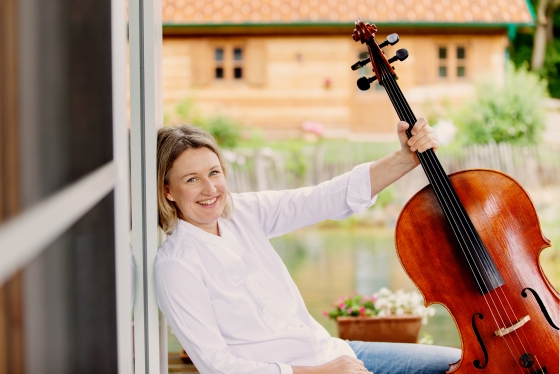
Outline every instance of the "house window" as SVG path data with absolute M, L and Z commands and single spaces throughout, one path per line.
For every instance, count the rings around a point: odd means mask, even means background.
M 223 67 L 224 61 L 224 49 L 222 48 L 216 48 L 215 51 L 215 58 L 214 56 L 215 64 L 215 78 L 218 79 L 223 79 L 224 77 L 224 65 Z
M 239 47 L 235 47 L 233 51 L 233 61 L 234 65 L 233 72 L 234 79 L 242 79 L 243 77 L 243 49 Z
M 438 51 L 439 55 L 439 70 L 438 75 L 443 78 L 447 77 L 448 73 L 447 72 L 447 66 L 448 62 L 447 53 L 447 48 L 445 47 L 439 47 Z
M 466 52 L 464 47 L 457 47 L 457 77 L 465 77 L 466 75 Z
M 244 66 L 245 52 L 243 48 L 238 46 L 225 45 L 225 46 L 216 47 L 214 50 L 214 78 L 217 80 L 231 81 L 232 80 L 240 80 L 244 79 Z
M 438 77 L 441 79 L 452 80 L 450 81 L 465 79 L 467 76 L 467 48 L 463 45 L 459 45 L 449 44 L 449 45 L 438 46 Z

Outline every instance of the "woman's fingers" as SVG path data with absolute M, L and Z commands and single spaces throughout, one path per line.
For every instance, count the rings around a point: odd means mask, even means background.
M 427 126 L 428 126 L 429 128 L 427 119 L 423 117 L 420 117 L 415 124 L 411 132 L 413 136 L 417 134 L 423 129 Z
M 433 128 L 429 126 L 425 118 L 421 117 L 416 123 L 411 132 L 413 136 L 409 139 L 407 143 L 410 148 L 411 152 L 419 151 L 421 153 L 429 149 L 437 150 L 439 146 L 439 142 L 437 134 Z

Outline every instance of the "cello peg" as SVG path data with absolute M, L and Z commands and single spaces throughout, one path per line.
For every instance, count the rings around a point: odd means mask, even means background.
M 357 85 L 360 90 L 365 91 L 369 89 L 371 85 L 371 83 L 377 79 L 377 77 L 375 76 L 368 78 L 364 76 L 364 77 L 359 78 L 357 81 Z
M 409 55 L 407 50 L 403 48 L 404 49 L 401 49 L 397 50 L 396 55 L 388 60 L 389 64 L 390 63 L 397 61 L 397 60 L 402 61 L 406 59 Z
M 398 34 L 394 33 L 392 34 L 390 34 L 385 41 L 380 44 L 379 45 L 380 48 L 382 48 L 390 44 L 391 46 L 395 44 L 400 40 Z
M 357 62 L 351 66 L 352 71 L 353 70 L 357 70 L 362 67 L 366 65 L 366 64 L 370 62 L 370 58 L 369 57 L 367 58 Z

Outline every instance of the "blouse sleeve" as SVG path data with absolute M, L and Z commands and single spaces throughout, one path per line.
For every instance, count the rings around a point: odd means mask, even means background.
M 307 187 L 291 190 L 254 192 L 237 194 L 233 194 L 234 200 L 234 211 L 238 209 L 256 219 L 269 238 L 279 236 L 296 229 L 310 225 L 326 219 L 333 219 L 337 220 L 346 218 L 354 213 L 361 213 L 374 204 L 377 196 L 371 197 L 371 187 L 369 170 L 371 163 L 365 163 L 357 166 L 349 172 L 313 187 Z
M 197 368 L 202 373 L 278 374 L 293 374 L 291 366 L 283 363 L 271 362 L 260 362 L 243 359 L 232 354 L 222 336 L 216 321 L 209 296 L 202 277 L 197 275 L 196 269 L 190 270 L 189 265 L 177 259 L 161 261 L 155 265 L 155 279 L 158 304 L 175 334 Z

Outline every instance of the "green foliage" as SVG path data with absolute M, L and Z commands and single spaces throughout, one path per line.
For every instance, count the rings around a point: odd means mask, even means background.
M 385 208 L 388 205 L 396 201 L 397 197 L 397 193 L 396 188 L 394 184 L 391 184 L 379 193 L 375 204 L 374 207 L 381 209 Z
M 507 67 L 505 83 L 502 88 L 489 81 L 482 82 L 477 85 L 476 96 L 474 100 L 466 104 L 455 116 L 454 120 L 458 127 L 458 139 L 468 144 L 474 143 L 485 144 L 493 141 L 498 142 L 506 142 L 516 144 L 533 144 L 539 141 L 545 125 L 545 112 L 542 101 L 547 97 L 546 90 L 546 82 L 542 81 L 537 75 L 528 71 L 526 65 L 516 69 L 511 62 Z
M 548 90 L 551 97 L 556 98 L 560 98 L 560 39 L 555 39 L 553 42 L 548 44 L 546 53 L 545 62 L 543 68 L 538 71 L 540 76 L 548 81 Z
M 285 165 L 287 171 L 293 172 L 297 177 L 302 178 L 305 174 L 307 170 L 308 166 L 307 164 L 307 160 L 302 150 L 298 150 L 300 151 L 291 152 L 289 157 Z
M 208 132 L 213 135 L 220 147 L 225 148 L 234 148 L 238 143 L 241 138 L 241 132 L 240 128 L 236 123 L 225 117 L 214 117 L 206 120 L 202 128 Z
M 553 34 L 554 40 L 547 45 L 544 65 L 543 68 L 536 71 L 543 79 L 547 81 L 547 88 L 551 97 L 556 98 L 560 98 L 560 8 L 552 15 L 553 29 Z M 510 58 L 514 63 L 516 67 L 520 67 L 530 62 L 531 60 L 534 41 L 534 30 L 528 33 L 519 33 L 515 38 L 510 49 Z M 530 0 L 535 12 L 538 8 L 538 0 Z
M 190 124 L 201 128 L 213 135 L 220 147 L 228 149 L 233 148 L 237 146 L 242 137 L 242 131 L 240 125 L 226 117 L 219 116 L 205 117 L 200 113 L 192 99 L 188 98 L 177 103 L 172 112 L 165 113 L 164 121 L 166 125 L 183 124 Z

